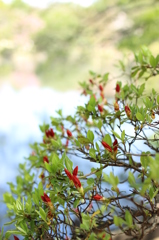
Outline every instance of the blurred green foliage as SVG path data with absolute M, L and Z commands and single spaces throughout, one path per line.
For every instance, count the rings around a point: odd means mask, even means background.
M 36 73 L 42 84 L 52 86 L 63 90 L 77 87 L 79 81 L 84 80 L 87 76 L 88 69 L 93 69 L 97 72 L 106 72 L 112 64 L 121 57 L 121 49 L 127 53 L 140 47 L 140 45 L 148 45 L 153 53 L 159 50 L 159 45 L 158 41 L 159 37 L 158 29 L 159 21 L 159 2 L 156 0 L 151 1 L 147 0 L 134 1 L 128 0 L 116 0 L 112 1 L 98 0 L 91 6 L 86 8 L 73 4 L 61 4 L 55 3 L 51 5 L 46 9 L 38 9 L 31 7 L 19 0 L 14 0 L 12 3 L 7 5 L 0 1 L 0 77 L 10 74 L 20 68 L 17 62 L 18 56 L 23 58 L 28 57 L 28 63 L 34 66 L 32 70 L 34 75 Z

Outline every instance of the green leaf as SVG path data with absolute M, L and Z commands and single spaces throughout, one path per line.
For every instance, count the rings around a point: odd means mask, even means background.
M 90 100 L 89 101 L 89 105 L 91 105 L 94 109 L 96 105 L 96 101 L 94 96 L 91 96 Z
M 41 181 L 38 185 L 38 192 L 40 197 L 44 194 L 43 185 Z
M 100 149 L 98 143 L 96 141 L 96 148 L 99 153 L 100 151 Z
M 72 162 L 67 156 L 66 154 L 65 157 L 65 165 L 69 172 L 72 172 L 73 167 L 73 163 Z
M 10 225 L 17 221 L 17 219 L 13 219 L 13 220 L 4 224 L 5 226 Z
M 157 97 L 157 102 L 159 105 L 159 94 Z
M 121 138 L 123 142 L 125 139 L 125 130 L 123 130 L 121 134 Z
M 143 56 L 141 52 L 140 51 L 137 57 L 138 58 L 138 62 L 142 64 L 143 62 Z
M 116 132 L 112 130 L 112 132 L 114 135 L 116 137 L 121 140 L 122 140 L 118 133 L 116 133 Z
M 126 222 L 121 218 L 117 216 L 114 216 L 114 224 L 117 226 L 122 226 L 123 222 L 124 223 Z
M 109 73 L 105 73 L 107 74 L 104 74 L 101 81 L 99 82 L 102 82 L 107 83 L 109 75 Z
M 20 234 L 27 235 L 27 232 L 24 230 L 26 229 L 24 229 L 19 226 L 17 226 L 17 229 L 22 233 Z
M 84 188 L 84 193 L 88 193 L 87 192 L 92 190 L 92 186 L 90 185 Z
M 46 213 L 43 208 L 40 207 L 39 209 L 40 211 L 40 215 L 42 219 L 46 222 Z
M 112 145 L 112 141 L 110 136 L 111 135 L 107 134 L 105 135 L 103 140 L 110 146 Z
M 140 121 L 144 121 L 144 116 L 139 112 L 136 113 L 136 118 Z
M 103 125 L 103 123 L 101 119 L 100 119 L 97 124 L 97 126 L 99 129 L 100 131 L 101 129 L 101 128 Z
M 39 204 L 39 198 L 36 193 L 32 195 L 33 200 L 36 205 L 38 206 Z
M 103 205 L 102 205 L 100 209 L 102 213 L 103 215 L 104 213 L 107 209 L 107 207 Z
M 62 118 L 62 109 L 60 109 L 55 112 L 58 113 Z
M 45 161 L 44 165 L 46 169 L 48 172 L 52 172 L 52 169 L 50 164 L 46 162 Z
M 78 141 L 82 144 L 86 145 L 90 143 L 90 140 L 82 135 L 79 135 L 78 137 Z
M 92 131 L 90 130 L 88 130 L 87 135 L 88 140 L 89 139 L 91 143 L 93 143 L 94 137 L 94 135 Z
M 153 106 L 153 102 L 151 101 L 150 101 L 149 97 L 146 97 L 143 102 L 144 102 L 144 103 L 147 108 L 151 108 Z
M 142 94 L 145 88 L 145 83 L 144 83 L 140 86 L 139 91 L 139 95 L 143 95 Z
M 46 221 L 46 216 L 45 216 L 43 211 L 45 211 L 40 207 L 40 212 L 36 210 L 34 211 L 37 212 L 37 214 L 44 220 L 44 222 L 46 222 L 47 223 L 47 221 Z M 43 211 L 42 210 L 43 210 Z
M 141 153 L 144 155 L 141 155 L 140 160 L 141 163 L 144 168 L 147 169 L 147 168 L 149 164 L 149 158 L 146 156 L 142 156 L 147 154 L 144 152 Z
M 76 208 L 77 208 L 78 204 L 79 206 L 80 200 L 81 199 L 76 199 L 73 204 L 73 207 Z
M 94 178 L 88 178 L 87 181 L 88 186 L 89 185 L 93 185 L 94 183 Z
M 53 147 L 58 148 L 60 147 L 59 142 L 53 139 L 51 139 L 51 144 L 52 142 Z
M 94 159 L 96 159 L 96 152 L 94 148 L 91 148 L 89 151 L 89 155 Z
M 83 213 L 81 214 L 82 216 L 82 224 L 80 224 L 80 228 L 87 230 L 90 230 L 91 217 L 87 214 L 87 215 Z
M 51 117 L 51 122 L 53 126 L 58 126 L 59 124 L 59 123 L 58 119 Z
M 95 233 L 91 233 L 91 234 L 88 239 L 89 240 L 93 240 L 97 239 L 96 236 L 96 234 Z
M 135 70 L 131 72 L 131 76 L 132 78 L 135 77 L 139 70 L 139 68 L 135 69 Z
M 128 182 L 129 182 L 131 186 L 135 187 L 136 185 L 136 181 L 133 173 L 129 171 Z
M 52 165 L 51 166 L 52 172 L 56 173 L 55 172 L 60 169 L 61 169 L 65 168 L 64 167 L 61 160 L 59 158 L 57 154 L 55 152 L 52 157 L 52 161 L 51 159 Z
M 89 73 L 92 77 L 96 77 L 97 74 L 91 70 L 90 69 Z
M 43 132 L 44 132 L 49 129 L 49 124 L 45 124 L 45 122 L 43 125 L 39 125 L 39 127 L 42 133 Z
M 8 230 L 5 235 L 6 240 L 7 239 L 12 235 L 24 235 L 24 234 L 17 230 Z
M 149 60 L 152 67 L 155 68 L 157 64 L 157 62 L 154 56 L 152 55 L 151 55 Z
M 126 210 L 125 214 L 125 218 L 127 225 L 131 228 L 133 224 L 133 221 L 132 216 L 128 210 Z

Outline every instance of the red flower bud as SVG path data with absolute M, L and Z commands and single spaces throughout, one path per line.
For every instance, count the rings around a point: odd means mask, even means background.
M 49 138 L 49 137 L 53 138 L 55 134 L 52 128 L 50 128 L 50 129 L 45 131 L 46 136 Z
M 98 108 L 99 112 L 103 112 L 103 106 L 102 106 L 98 104 Z
M 125 111 L 128 117 L 132 116 L 131 115 L 131 111 L 129 107 L 130 106 L 125 106 Z
M 118 142 L 116 138 L 113 144 L 113 151 L 116 152 L 117 152 L 118 146 Z
M 99 85 L 99 90 L 101 91 L 105 90 L 104 89 L 102 85 Z
M 116 88 L 115 89 L 118 94 L 120 91 L 120 85 L 118 84 L 116 84 Z
M 109 151 L 110 152 L 112 152 L 112 148 L 105 142 L 103 141 L 101 142 L 103 146 L 103 147 Z
M 66 142 L 65 147 L 68 147 L 69 141 L 67 138 Z
M 53 208 L 54 208 L 50 198 L 45 192 L 43 196 L 41 196 L 42 201 L 46 204 L 47 204 L 50 209 L 53 210 Z
M 74 177 L 74 174 L 72 179 L 76 188 L 81 188 L 81 183 L 79 179 L 75 176 Z
M 76 188 L 81 188 L 81 186 L 82 186 L 80 181 L 77 177 L 78 170 L 78 166 L 77 165 L 73 171 L 73 175 L 66 169 L 65 168 L 65 172 L 69 179 L 72 180 Z
M 67 132 L 66 130 L 68 137 L 72 137 L 72 132 L 67 129 Z
M 103 196 L 102 196 L 98 194 L 97 194 L 93 196 L 93 199 L 97 201 L 101 201 L 99 200 L 103 199 Z
M 15 236 L 13 236 L 14 238 L 14 240 L 19 240 L 19 238 Z
M 64 169 L 67 176 L 71 181 L 72 179 L 72 175 L 66 168 Z
M 73 171 L 73 176 L 77 176 L 78 170 L 78 166 L 76 166 Z
M 45 192 L 43 196 L 41 196 L 42 201 L 46 203 L 52 202 L 51 201 L 51 200 Z
M 93 86 L 94 83 L 92 79 L 89 79 L 89 81 Z
M 49 163 L 48 157 L 46 156 L 43 157 L 43 162 L 45 162 Z

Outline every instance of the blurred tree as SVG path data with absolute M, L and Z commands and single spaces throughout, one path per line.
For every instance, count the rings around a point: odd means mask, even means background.
M 76 88 L 78 81 L 87 77 L 87 69 L 93 68 L 97 72 L 105 72 L 112 66 L 115 60 L 121 58 L 118 48 L 123 49 L 127 51 L 136 49 L 144 44 L 149 46 L 152 52 L 159 51 L 159 44 L 158 42 L 159 34 L 156 30 L 159 23 L 159 2 L 156 0 L 151 1 L 147 0 L 134 1 L 126 0 L 118 0 L 110 1 L 98 0 L 91 7 L 84 8 L 74 4 L 52 4 L 46 9 L 36 9 L 29 6 L 21 0 L 15 0 L 9 5 L 0 2 L 0 22 L 1 26 L 0 31 L 0 75 L 5 75 L 17 70 L 16 65 L 17 56 L 24 57 L 29 55 L 29 64 L 34 65 L 38 76 L 43 84 L 47 85 L 51 85 L 55 88 L 64 89 Z M 77 77 L 77 72 L 81 74 Z M 101 59 L 105 59 L 103 62 Z

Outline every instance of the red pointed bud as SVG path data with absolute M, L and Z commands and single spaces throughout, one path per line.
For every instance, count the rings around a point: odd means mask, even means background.
M 52 128 L 50 128 L 50 129 L 45 131 L 46 136 L 49 138 L 49 137 L 52 138 L 53 138 L 55 134 Z
M 89 79 L 89 81 L 93 86 L 94 83 L 92 79 Z
M 99 90 L 101 91 L 105 90 L 104 89 L 102 85 L 99 85 Z
M 117 152 L 118 146 L 118 142 L 116 138 L 113 144 L 113 151 L 116 152 Z
M 102 196 L 98 194 L 97 194 L 93 196 L 93 199 L 97 201 L 103 200 L 103 196 Z
M 54 208 L 50 198 L 45 192 L 43 196 L 41 196 L 42 201 L 49 206 L 49 207 L 52 211 L 53 209 Z
M 82 185 L 81 184 L 80 180 L 75 176 L 74 175 L 72 179 L 76 188 L 81 188 Z
M 132 116 L 131 115 L 131 111 L 129 107 L 130 106 L 125 106 L 125 111 L 128 117 Z
M 116 84 L 116 88 L 115 89 L 118 94 L 120 91 L 120 85 L 118 84 Z
M 105 142 L 103 141 L 101 142 L 103 146 L 103 147 L 109 151 L 110 152 L 112 152 L 112 148 Z
M 69 140 L 67 138 L 66 142 L 65 147 L 68 147 L 69 143 Z
M 78 166 L 76 166 L 73 171 L 73 176 L 77 176 L 78 170 Z
M 13 236 L 14 238 L 14 240 L 19 240 L 19 238 L 15 236 Z
M 98 104 L 98 108 L 99 112 L 103 112 L 103 106 L 102 106 Z
M 45 192 L 43 196 L 41 196 L 42 201 L 46 203 L 52 202 L 51 201 L 51 200 L 47 194 Z
M 71 131 L 67 129 L 67 132 L 66 130 L 68 137 L 72 137 L 72 132 Z
M 49 163 L 48 157 L 46 156 L 43 157 L 43 161 L 45 164 L 45 162 Z
M 67 176 L 71 181 L 73 177 L 71 173 L 65 168 L 66 169 L 64 169 Z

